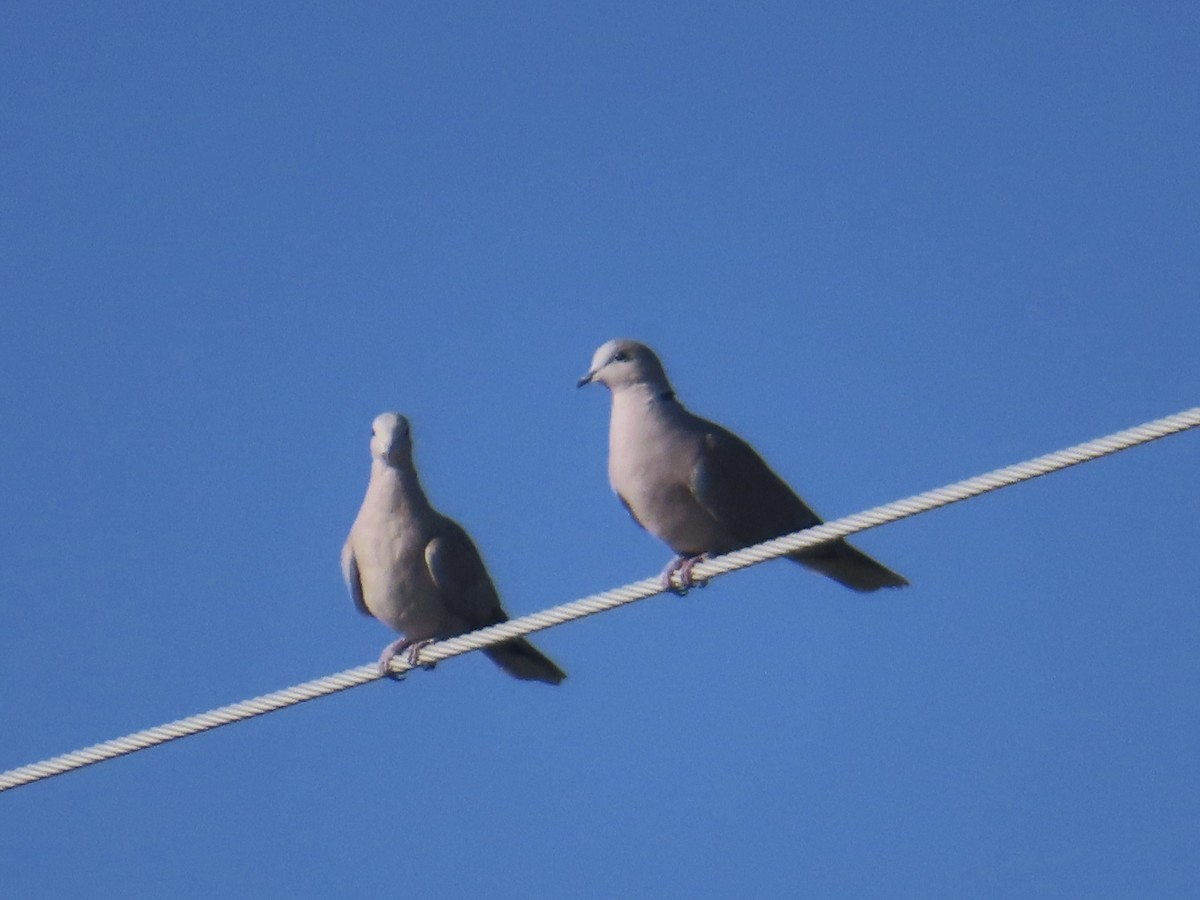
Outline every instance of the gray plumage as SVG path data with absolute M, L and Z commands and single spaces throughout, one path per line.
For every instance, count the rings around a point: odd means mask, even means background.
M 822 521 L 744 440 L 724 428 L 691 413 L 676 398 L 661 362 L 649 347 L 631 340 L 612 340 L 597 349 L 589 372 L 579 382 L 580 387 L 596 380 L 611 389 L 612 401 L 609 441 L 609 474 L 611 485 L 634 519 L 684 558 L 721 554 L 815 525 Z M 851 589 L 864 592 L 907 585 L 906 579 L 839 539 L 788 557 L 832 578 Z
M 495 588 L 474 543 L 462 527 L 433 508 L 426 497 L 413 464 L 411 436 L 407 418 L 395 413 L 382 413 L 373 422 L 371 475 L 365 497 L 342 552 L 343 573 L 356 608 L 403 634 L 403 638 L 386 648 L 380 658 L 381 671 L 386 671 L 391 658 L 400 651 L 431 640 L 441 640 L 508 620 Z M 495 663 L 517 678 L 558 684 L 566 674 L 522 637 L 483 649 Z

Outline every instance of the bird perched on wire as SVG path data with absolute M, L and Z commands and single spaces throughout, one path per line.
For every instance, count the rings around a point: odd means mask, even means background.
M 409 662 L 415 665 L 423 645 L 509 620 L 474 542 L 459 524 L 438 512 L 427 500 L 414 466 L 409 421 L 401 415 L 390 411 L 374 418 L 371 442 L 372 466 L 366 494 L 342 552 L 343 574 L 356 607 L 404 635 L 384 649 L 378 661 L 381 674 L 389 674 L 391 659 L 407 649 Z M 483 652 L 515 678 L 558 684 L 566 677 L 564 672 L 522 637 L 484 648 Z
M 589 370 L 577 383 L 580 387 L 596 381 L 606 385 L 612 394 L 608 468 L 611 485 L 636 522 L 669 545 L 678 555 L 663 572 L 663 588 L 686 590 L 692 583 L 692 567 L 708 555 L 722 554 L 820 524 L 821 520 L 745 441 L 721 426 L 694 415 L 678 401 L 659 358 L 649 347 L 636 341 L 621 339 L 607 342 L 596 351 Z M 907 580 L 840 539 L 794 553 L 788 557 L 859 592 L 908 585 Z

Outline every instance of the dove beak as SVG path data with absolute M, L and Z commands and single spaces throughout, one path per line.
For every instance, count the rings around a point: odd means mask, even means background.
M 578 380 L 577 384 L 577 388 L 580 388 L 590 383 L 594 380 L 596 374 L 595 370 L 589 372 Z

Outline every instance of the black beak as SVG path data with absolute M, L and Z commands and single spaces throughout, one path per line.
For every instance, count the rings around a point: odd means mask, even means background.
M 577 388 L 581 388 L 586 385 L 592 382 L 596 373 L 593 371 L 580 378 L 577 383 Z

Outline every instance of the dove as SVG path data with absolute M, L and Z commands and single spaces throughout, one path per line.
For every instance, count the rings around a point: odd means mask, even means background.
M 372 455 L 371 474 L 366 494 L 342 551 L 342 571 L 356 608 L 404 635 L 384 649 L 378 661 L 381 674 L 388 675 L 392 658 L 407 649 L 409 662 L 416 664 L 420 646 L 509 620 L 473 540 L 458 523 L 440 513 L 428 502 L 414 466 L 410 425 L 405 416 L 389 411 L 374 418 L 370 445 Z M 482 650 L 500 667 L 516 678 L 558 684 L 566 677 L 564 672 L 523 638 L 515 638 Z
M 607 342 L 596 351 L 589 371 L 578 382 L 579 387 L 598 381 L 611 391 L 608 471 L 611 485 L 624 506 L 638 524 L 662 540 L 678 555 L 662 573 L 664 588 L 676 590 L 671 578 L 677 574 L 683 593 L 692 583 L 693 565 L 710 555 L 722 554 L 820 524 L 821 520 L 744 440 L 721 426 L 692 414 L 677 398 L 658 356 L 646 345 L 625 338 Z M 860 592 L 908 585 L 907 580 L 840 539 L 791 554 L 789 558 Z

